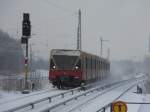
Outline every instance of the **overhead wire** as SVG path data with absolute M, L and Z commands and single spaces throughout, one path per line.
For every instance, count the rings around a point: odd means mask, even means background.
M 40 0 L 56 8 L 61 9 L 61 11 L 62 11 L 72 14 L 70 15 L 74 15 L 77 16 L 78 14 L 78 13 L 69 9 L 55 3 L 49 0 Z

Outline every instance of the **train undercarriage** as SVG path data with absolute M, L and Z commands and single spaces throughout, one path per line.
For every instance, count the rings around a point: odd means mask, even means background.
M 59 88 L 57 89 L 71 88 L 77 87 L 81 85 L 82 81 L 77 77 L 67 76 L 61 76 L 59 77 L 58 77 L 52 80 L 52 82 L 53 86 Z

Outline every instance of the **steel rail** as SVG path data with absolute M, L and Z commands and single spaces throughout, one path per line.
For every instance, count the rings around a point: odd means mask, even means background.
M 93 93 L 91 92 L 102 90 L 106 88 L 108 88 L 115 85 L 126 82 L 131 80 L 135 80 L 134 79 L 130 79 L 128 80 L 120 81 L 116 83 L 111 84 L 103 86 L 104 87 L 97 87 L 87 91 L 83 93 L 70 98 L 64 101 L 59 102 L 55 104 L 51 105 L 48 107 L 46 105 L 46 108 L 41 108 L 37 111 L 36 109 L 36 112 L 48 112 L 55 108 L 59 106 L 64 105 L 70 101 L 75 100 L 82 96 L 85 96 L 89 93 Z M 32 111 L 34 112 L 34 110 Z
M 119 87 L 123 85 L 119 84 L 119 86 L 116 85 L 115 87 L 111 88 L 111 86 L 113 86 L 115 85 L 111 85 L 110 87 L 110 89 L 108 89 L 109 87 L 106 87 L 107 88 L 108 90 L 103 92 L 97 95 L 92 98 L 91 98 L 85 102 L 81 104 L 70 110 L 68 111 L 71 112 L 76 109 L 85 104 L 86 103 L 87 103 L 92 100 L 100 96 L 105 94 L 106 93 L 111 91 L 114 90 L 114 89 Z
M 150 104 L 150 102 L 124 102 L 127 104 Z
M 40 103 L 44 101 L 49 100 L 49 102 L 51 102 L 53 97 L 54 98 L 61 96 L 63 99 L 64 97 L 64 95 L 70 93 L 73 95 L 75 91 L 81 91 L 82 87 L 77 87 L 77 88 L 69 90 L 65 92 L 61 93 L 51 96 L 46 97 L 41 99 L 35 100 L 37 101 L 26 103 L 28 104 L 24 104 L 20 106 L 19 106 L 9 109 L 6 111 L 4 112 L 13 112 L 27 107 L 31 106 L 32 109 L 34 109 L 34 105 L 38 103 Z M 73 100 L 71 99 L 75 99 L 81 96 L 85 95 L 90 92 L 92 92 L 96 90 L 98 90 L 96 91 L 102 90 L 109 87 L 114 85 L 117 84 L 121 83 L 122 81 L 122 83 L 126 81 L 133 80 L 134 79 L 134 80 L 138 78 L 132 78 L 133 79 L 129 79 L 113 83 L 107 84 L 103 86 L 97 87 L 93 89 L 91 89 L 91 90 L 77 96 L 72 98 L 69 100 L 62 102 L 64 103 L 68 103 L 66 102 Z M 83 87 L 87 88 L 90 87 L 95 84 L 90 84 Z M 62 104 L 59 104 L 56 106 L 60 105 Z M 53 108 L 55 107 L 54 105 Z
M 111 107 L 113 102 L 119 99 L 122 96 L 128 91 L 133 88 L 133 87 L 139 83 L 143 82 L 145 80 L 143 79 L 143 81 L 140 81 L 133 85 L 131 87 L 126 90 L 120 95 L 111 102 L 109 104 L 107 104 L 95 112 L 105 112 L 106 109 L 109 107 L 110 107 L 110 111 L 113 108 Z M 136 102 L 126 102 L 127 104 L 136 104 Z M 150 104 L 150 103 L 145 103 L 145 104 Z M 138 105 L 139 103 L 137 103 Z M 144 104 L 144 103 L 143 103 Z
M 31 97 L 36 95 L 43 94 L 50 92 L 52 92 L 58 89 L 53 89 L 55 88 L 47 90 L 40 92 L 39 92 L 32 94 L 24 96 L 23 96 L 16 98 L 3 102 L 0 103 L 0 105 L 6 104 L 7 103 L 14 102 L 14 101 L 26 98 Z
M 6 111 L 4 112 L 13 112 L 27 107 L 31 106 L 32 110 L 33 109 L 35 104 L 48 100 L 50 101 L 48 102 L 51 102 L 53 97 L 54 98 L 61 96 L 63 99 L 65 95 L 66 94 L 71 93 L 73 95 L 75 91 L 76 91 L 80 92 L 82 88 L 83 87 L 78 87 L 73 89 L 68 90 L 68 91 L 53 95 L 54 96 L 49 96 L 41 99 L 35 100 L 37 101 L 27 103 L 20 106 L 19 106 L 9 109 Z M 95 84 L 89 84 L 85 86 L 84 87 L 85 88 L 89 88 Z

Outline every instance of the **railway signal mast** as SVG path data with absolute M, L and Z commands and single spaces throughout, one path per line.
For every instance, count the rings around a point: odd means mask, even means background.
M 25 44 L 25 84 L 24 91 L 21 93 L 28 94 L 29 93 L 28 86 L 27 77 L 28 79 L 28 45 L 29 41 L 28 41 L 31 36 L 31 30 L 30 17 L 29 13 L 23 13 L 22 29 L 22 34 L 21 43 L 24 44 Z
M 101 52 L 100 50 L 101 54 L 101 58 L 103 55 L 103 43 L 104 41 L 107 42 L 110 40 L 104 40 L 101 36 L 100 40 L 101 44 Z M 109 53 L 110 51 L 108 49 L 108 56 L 109 58 Z
M 81 10 L 79 8 L 78 17 L 78 22 L 77 35 L 77 50 L 81 50 L 82 49 L 81 42 L 81 35 L 82 37 L 81 32 Z

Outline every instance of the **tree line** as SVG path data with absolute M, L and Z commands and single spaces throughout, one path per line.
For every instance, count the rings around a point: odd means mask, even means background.
M 16 73 L 20 73 L 23 69 L 23 67 L 21 63 L 22 63 L 23 59 L 23 51 L 21 47 L 21 43 L 19 41 L 21 40 L 17 40 L 11 37 L 10 36 L 9 34 L 1 30 L 0 31 L 0 75 L 10 75 Z
M 20 40 L 15 39 L 12 37 L 7 33 L 1 30 L 0 31 L 0 75 L 11 75 L 15 74 L 15 75 L 23 72 L 24 70 L 24 58 L 23 49 L 22 49 Z M 31 60 L 33 61 L 32 63 L 33 69 L 47 69 L 48 67 L 48 61 L 46 60 L 44 60 L 41 58 L 37 60 Z

